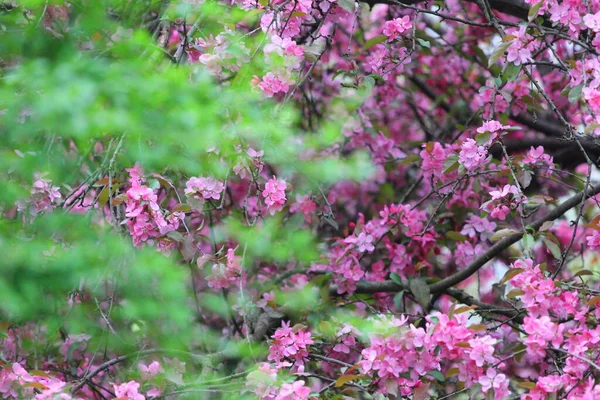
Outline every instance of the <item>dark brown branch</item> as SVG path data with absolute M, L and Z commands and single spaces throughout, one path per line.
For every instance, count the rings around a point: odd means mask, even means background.
M 520 19 L 527 20 L 529 9 L 529 5 L 523 0 L 490 0 L 490 6 L 494 9 L 503 13 L 516 17 Z M 407 0 L 400 2 L 396 0 L 368 0 L 364 2 L 372 6 L 376 4 L 403 5 L 412 5 L 424 2 L 424 0 Z M 476 0 L 467 0 L 475 4 Z
M 460 301 L 467 300 L 472 301 L 458 292 L 449 288 L 463 281 L 475 273 L 488 262 L 496 257 L 513 244 L 519 241 L 525 233 L 521 231 L 505 237 L 500 240 L 468 266 L 441 280 L 430 285 L 429 287 L 432 294 L 446 293 L 456 298 L 454 295 L 461 296 Z M 572 208 L 581 203 L 584 197 L 583 191 L 574 195 L 559 205 L 547 214 L 528 225 L 536 232 L 545 222 L 555 220 Z M 405 288 L 390 280 L 385 281 L 371 282 L 359 282 L 355 293 L 362 294 L 367 294 L 389 292 L 398 292 Z M 589 198 L 600 193 L 600 184 L 599 184 L 588 189 L 585 198 Z M 336 295 L 338 289 L 334 285 L 330 290 L 331 295 Z
M 439 293 L 463 281 L 475 273 L 488 262 L 522 238 L 525 232 L 521 231 L 505 237 L 496 243 L 489 249 L 472 263 L 464 269 L 460 270 L 448 277 L 431 285 L 429 290 L 433 293 Z M 584 191 L 576 194 L 555 208 L 543 217 L 536 220 L 529 225 L 533 230 L 537 231 L 545 222 L 555 220 L 572 208 L 581 203 L 584 196 Z M 585 188 L 586 193 L 585 198 L 593 196 L 600 193 L 600 184 L 589 188 Z

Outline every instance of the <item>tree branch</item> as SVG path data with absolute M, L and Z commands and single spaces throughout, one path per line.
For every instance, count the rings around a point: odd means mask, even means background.
M 529 5 L 523 0 L 490 0 L 490 6 L 494 9 L 503 13 L 516 17 L 520 19 L 527 20 L 529 9 Z M 424 0 L 406 0 L 401 2 L 396 0 L 368 0 L 364 2 L 372 6 L 377 4 L 400 5 L 398 6 L 407 5 L 413 5 L 426 1 Z M 477 0 L 466 0 L 475 4 Z
M 437 294 L 446 293 L 462 302 L 469 301 L 474 305 L 482 306 L 477 304 L 475 299 L 454 289 L 449 289 L 453 286 L 463 281 L 475 273 L 488 262 L 500 254 L 509 247 L 521 239 L 526 232 L 520 231 L 503 238 L 495 244 L 468 266 L 439 281 L 429 285 L 431 294 Z M 596 195 L 600 192 L 600 184 L 599 184 L 588 189 L 584 198 L 584 191 L 577 193 L 559 205 L 547 214 L 528 225 L 533 229 L 537 230 L 541 227 L 543 223 L 557 219 L 569 210 L 582 202 L 583 200 Z M 355 293 L 362 294 L 368 294 L 390 292 L 398 292 L 406 288 L 390 280 L 385 281 L 367 282 L 359 282 Z M 332 286 L 329 291 L 333 295 L 337 295 L 337 286 Z M 507 314 L 510 310 L 510 316 L 515 316 L 514 310 L 507 309 Z M 498 309 L 497 307 L 490 305 L 489 306 Z M 484 303 L 480 303 L 485 307 Z

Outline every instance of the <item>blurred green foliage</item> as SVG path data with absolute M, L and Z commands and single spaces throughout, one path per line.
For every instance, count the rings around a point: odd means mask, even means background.
M 42 172 L 62 189 L 63 196 L 83 182 L 117 174 L 139 162 L 146 172 L 157 172 L 175 178 L 205 175 L 225 176 L 237 158 L 235 146 L 244 142 L 265 151 L 265 161 L 276 166 L 284 176 L 298 175 L 300 183 L 314 190 L 316 184 L 330 184 L 342 179 L 362 179 L 372 173 L 368 159 L 360 152 L 345 160 L 326 157 L 306 159 L 299 156 L 306 151 L 315 152 L 340 140 L 341 121 L 328 121 L 319 132 L 298 132 L 300 116 L 289 106 L 283 107 L 267 101 L 250 89 L 249 80 L 267 68 L 258 56 L 243 65 L 232 85 L 222 86 L 196 66 L 178 65 L 157 43 L 153 29 L 162 22 L 185 21 L 188 27 L 196 23 L 202 36 L 218 33 L 235 23 L 256 21 L 259 15 L 209 2 L 200 7 L 178 2 L 122 0 L 72 1 L 69 16 L 50 18 L 49 7 L 62 1 L 28 0 L 19 2 L 19 10 L 0 10 L 0 177 L 3 183 L 0 193 L 0 212 L 14 216 L 0 219 L 0 318 L 16 323 L 31 321 L 47 326 L 48 339 L 56 340 L 61 330 L 92 335 L 92 343 L 110 343 L 115 351 L 150 339 L 159 346 L 184 349 L 203 341 L 217 343 L 221 338 L 198 326 L 190 298 L 189 270 L 179 264 L 176 256 L 166 257 L 151 248 L 133 249 L 131 240 L 108 223 L 101 223 L 102 215 L 71 214 L 60 209 L 34 217 L 14 213 L 14 203 L 27 197 L 36 172 Z M 296 222 L 272 218 L 260 226 L 248 227 L 242 217 L 229 219 L 220 232 L 238 241 L 245 250 L 246 266 L 254 260 L 311 262 L 319 256 L 312 233 L 299 230 Z M 100 311 L 104 306 L 88 298 L 84 306 L 66 307 L 69 297 L 82 286 L 90 297 L 112 298 L 111 320 L 130 329 L 105 337 L 107 328 Z M 292 309 L 306 309 L 320 301 L 311 286 L 297 295 Z M 200 303 L 217 314 L 225 316 L 228 305 L 220 296 L 208 295 Z M 244 38 L 246 47 L 255 50 L 261 41 L 261 35 Z M 206 150 L 210 148 L 219 148 L 221 161 Z

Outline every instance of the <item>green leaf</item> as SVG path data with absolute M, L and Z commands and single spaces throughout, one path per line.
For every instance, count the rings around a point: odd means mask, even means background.
M 525 249 L 530 249 L 533 247 L 534 241 L 535 241 L 533 236 L 529 234 L 525 234 L 523 237 L 523 245 Z
M 459 166 L 459 159 L 458 155 L 454 154 L 452 154 L 445 160 L 443 173 L 446 174 L 455 171 Z
M 405 292 L 406 291 L 402 290 L 396 294 L 393 299 L 394 306 L 395 306 L 397 310 L 403 310 L 403 300 Z
M 560 259 L 562 255 L 562 253 L 559 246 L 551 240 L 543 236 L 542 240 L 543 242 L 550 251 L 554 258 L 556 259 Z
M 379 35 L 372 38 L 370 39 L 365 42 L 364 49 L 367 50 L 374 46 L 383 42 L 387 40 L 388 38 L 387 36 L 383 35 Z
M 495 241 L 497 241 L 503 238 L 511 235 L 520 233 L 518 230 L 506 228 L 500 230 L 496 232 L 491 236 L 490 240 Z
M 446 237 L 454 241 L 462 242 L 468 239 L 467 238 L 467 237 L 460 233 L 456 231 L 450 231 L 446 232 Z
M 338 0 L 337 4 L 343 8 L 345 10 L 349 12 L 354 12 L 355 8 L 355 1 L 353 0 Z
M 513 82 L 518 77 L 519 73 L 521 70 L 521 65 L 516 65 L 512 63 L 508 63 L 503 73 L 503 78 L 504 82 Z
M 504 53 L 512 43 L 509 41 L 505 42 L 500 43 L 498 46 L 494 51 L 490 57 L 488 61 L 488 68 L 491 68 L 500 57 L 504 55 Z
M 505 274 L 501 280 L 500 283 L 503 284 L 507 282 L 513 278 L 514 277 L 523 272 L 524 272 L 524 269 L 520 268 L 510 268 Z
M 583 269 L 574 274 L 575 277 L 588 276 L 594 275 L 595 274 L 591 271 L 586 269 Z
M 411 292 L 415 297 L 415 298 L 419 304 L 423 309 L 427 309 L 430 301 L 430 291 L 429 287 L 425 282 L 425 281 L 419 278 L 415 278 L 410 281 L 409 287 Z
M 485 132 L 477 134 L 475 138 L 477 143 L 477 145 L 483 145 L 488 144 L 491 138 L 491 134 L 489 131 L 485 131 Z
M 541 0 L 539 2 L 532 6 L 531 7 L 528 13 L 528 22 L 530 22 L 531 23 L 537 16 L 540 9 L 544 2 L 545 1 Z
M 568 98 L 571 103 L 577 103 L 580 99 L 583 87 L 583 83 L 578 85 L 570 89 L 568 94 Z
M 425 47 L 426 48 L 430 48 L 431 46 L 430 42 L 426 40 L 419 38 L 417 38 L 417 40 L 421 46 Z
M 396 273 L 394 272 L 393 271 L 390 275 L 390 279 L 394 282 L 401 286 L 405 285 L 404 284 L 401 277 Z
M 428 372 L 427 375 L 434 377 L 437 381 L 441 382 L 445 382 L 445 377 L 441 372 L 437 370 L 435 370 Z

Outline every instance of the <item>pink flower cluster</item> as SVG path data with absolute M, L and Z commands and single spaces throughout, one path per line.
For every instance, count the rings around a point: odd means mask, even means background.
M 522 25 L 518 28 L 507 29 L 507 34 L 514 37 L 510 43 L 511 43 L 507 50 L 507 61 L 515 64 L 516 65 L 520 65 L 524 63 L 532 61 L 532 51 L 534 48 L 534 42 L 532 37 L 526 33 L 527 26 Z
M 240 279 L 242 276 L 242 269 L 239 257 L 235 256 L 235 251 L 231 248 L 227 250 L 226 259 L 226 264 L 220 263 L 212 265 L 212 274 L 206 278 L 210 287 L 214 289 L 225 289 L 239 285 Z
M 487 373 L 489 368 L 497 367 L 498 360 L 494 355 L 497 340 L 489 335 L 480 336 L 466 326 L 467 316 L 456 316 L 450 320 L 447 315 L 441 314 L 434 319 L 428 316 L 425 328 L 418 328 L 408 322 L 406 318 L 401 319 L 383 320 L 386 334 L 371 336 L 370 345 L 362 351 L 362 360 L 358 362 L 361 373 L 371 375 L 375 374 L 380 380 L 378 392 L 398 396 L 410 396 L 415 388 L 420 385 L 420 378 L 432 371 L 440 371 L 442 361 L 459 369 L 459 379 L 467 384 L 482 383 L 485 393 L 493 387 L 497 399 L 501 399 L 508 394 L 508 381 L 504 374 Z
M 45 373 L 41 374 L 32 375 L 27 371 L 18 363 L 13 363 L 11 367 L 5 366 L 0 372 L 0 395 L 4 398 L 25 398 L 37 400 L 68 400 L 73 399 L 69 393 L 69 386 L 62 380 L 51 376 Z
M 116 398 L 120 399 L 135 400 L 144 400 L 147 398 L 138 392 L 141 383 L 134 381 L 130 381 L 119 385 L 113 383 Z
M 483 204 L 481 208 L 490 213 L 490 216 L 501 220 L 505 220 L 508 213 L 515 209 L 525 202 L 526 200 L 525 196 L 521 195 L 519 189 L 514 185 L 510 185 L 506 184 L 501 190 L 494 190 L 490 192 L 492 199 L 489 201 Z
M 469 138 L 464 141 L 461 147 L 461 150 L 459 154 L 459 162 L 467 171 L 471 172 L 480 169 L 482 169 L 489 160 L 487 159 L 488 154 L 487 149 L 483 146 L 478 146 L 475 140 Z
M 180 222 L 184 216 L 182 212 L 176 212 L 169 214 L 163 212 L 158 204 L 157 194 L 152 189 L 147 186 L 142 184 L 144 182 L 138 167 L 126 170 L 130 173 L 130 179 L 131 187 L 127 190 L 125 203 L 126 207 L 125 214 L 127 218 L 126 222 L 133 240 L 133 244 L 138 247 L 145 242 L 149 242 L 155 238 L 159 238 L 165 235 L 169 232 L 178 229 Z
M 491 236 L 496 228 L 496 223 L 488 220 L 486 217 L 479 217 L 473 214 L 466 219 L 465 224 L 462 229 L 460 233 L 471 238 L 476 238 L 479 234 L 482 240 L 489 236 Z
M 498 136 L 501 131 L 511 128 L 511 126 L 507 125 L 503 125 L 499 122 L 495 120 L 490 120 L 484 122 L 481 127 L 477 128 L 477 132 L 481 134 L 488 132 L 491 134 L 490 140 L 484 144 L 488 145 L 491 144 Z
M 310 332 L 305 332 L 302 328 L 298 329 L 290 328 L 290 323 L 282 322 L 282 327 L 277 329 L 272 337 L 273 339 L 269 348 L 269 353 L 268 360 L 275 362 L 276 368 L 291 367 L 295 370 L 303 370 L 305 361 L 309 353 L 309 347 L 313 342 Z
M 409 16 L 405 16 L 403 17 L 384 22 L 383 33 L 386 37 L 387 36 L 389 41 L 394 41 L 397 37 L 410 30 L 412 27 Z
M 262 91 L 266 97 L 272 97 L 276 94 L 281 93 L 285 93 L 289 90 L 290 84 L 288 80 L 281 76 L 276 75 L 272 72 L 268 72 L 266 75 L 261 78 L 255 76 L 253 81 Z
M 220 199 L 221 195 L 225 187 L 223 183 L 211 177 L 191 177 L 186 183 L 186 187 L 185 192 L 186 196 L 193 198 L 202 203 L 206 200 L 212 199 L 216 200 Z
M 48 179 L 44 179 L 42 174 L 35 173 L 35 180 L 30 191 L 31 195 L 30 199 L 18 203 L 18 207 L 19 211 L 24 211 L 30 203 L 29 213 L 34 216 L 40 213 L 52 211 L 61 197 L 58 186 L 52 186 L 52 181 Z
M 269 214 L 273 215 L 278 212 L 282 210 L 286 200 L 285 190 L 287 186 L 285 180 L 278 180 L 274 175 L 273 178 L 267 181 L 265 185 L 265 189 L 261 192 L 268 210 Z

